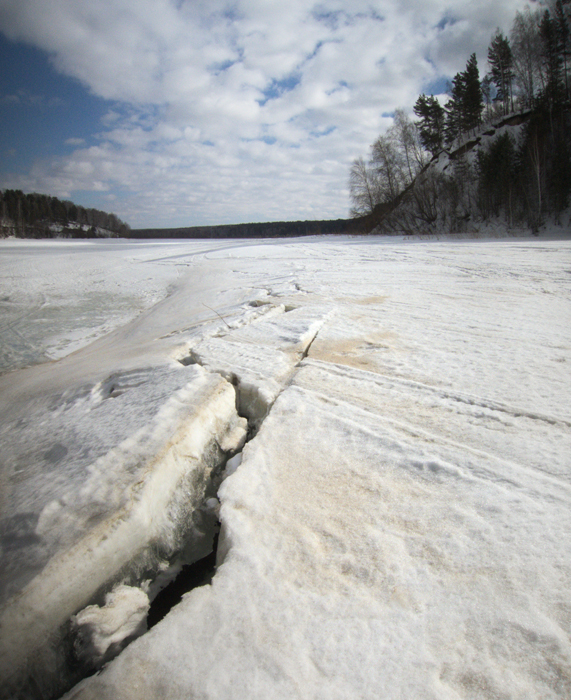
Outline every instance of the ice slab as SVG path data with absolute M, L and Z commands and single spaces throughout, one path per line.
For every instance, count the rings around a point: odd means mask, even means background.
M 67 700 L 202 697 L 214 699 L 368 698 L 565 698 L 571 693 L 570 591 L 571 579 L 571 487 L 566 479 L 538 470 L 534 455 L 497 453 L 491 441 L 484 450 L 475 448 L 470 430 L 451 438 L 440 406 L 428 431 L 421 411 L 404 416 L 393 417 L 391 404 L 404 389 L 377 382 L 375 374 L 306 360 L 289 386 L 281 393 L 256 437 L 244 448 L 241 466 L 224 481 L 220 490 L 222 528 L 218 570 L 211 585 L 193 591 L 152 631 L 134 642 L 98 676 L 87 680 L 67 695 Z M 543 434 L 541 424 L 515 423 L 520 440 L 528 444 Z M 425 388 L 407 384 L 403 392 L 423 405 Z M 459 401 L 456 425 L 469 424 L 472 416 Z M 553 440 L 567 429 L 553 424 Z
M 0 670 L 7 689 L 26 682 L 56 688 L 70 678 L 65 646 L 68 621 L 85 606 L 98 601 L 118 582 L 140 586 L 146 578 L 151 580 L 178 555 L 201 557 L 211 549 L 214 520 L 206 524 L 199 508 L 205 497 L 211 471 L 222 463 L 224 456 L 241 449 L 246 435 L 246 420 L 236 415 L 235 389 L 219 375 L 209 373 L 200 367 L 186 367 L 175 364 L 115 375 L 95 385 L 76 388 L 33 404 L 34 410 L 24 419 L 3 426 L 4 498 L 2 513 L 3 605 L 1 609 Z
M 224 376 L 236 386 L 237 390 L 240 414 L 246 416 L 254 429 L 258 428 L 298 362 L 303 358 L 320 329 L 333 312 L 332 306 L 318 306 L 310 304 L 287 312 L 282 304 L 280 313 L 270 313 L 255 322 L 202 341 L 193 347 L 188 359 Z

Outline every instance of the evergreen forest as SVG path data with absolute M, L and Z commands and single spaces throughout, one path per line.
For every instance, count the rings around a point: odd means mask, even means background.
M 517 13 L 508 37 L 497 29 L 488 46 L 487 72 L 481 77 L 476 55 L 469 56 L 464 70 L 456 74 L 449 84 L 445 101 L 434 95 L 421 94 L 413 106 L 414 120 L 402 109 L 395 110 L 392 126 L 372 144 L 369 159 L 357 158 L 352 164 L 349 182 L 352 205 L 351 215 L 368 223 L 377 232 L 427 233 L 438 230 L 468 231 L 485 222 L 499 222 L 509 227 L 528 227 L 535 231 L 548 219 L 567 224 L 571 190 L 571 0 L 558 0 L 547 8 Z
M 0 190 L 0 238 L 11 236 L 26 238 L 42 238 L 65 237 L 71 238 L 116 237 L 127 237 L 131 228 L 114 214 L 80 206 L 68 201 L 62 201 L 54 197 L 37 193 L 25 194 L 19 190 Z

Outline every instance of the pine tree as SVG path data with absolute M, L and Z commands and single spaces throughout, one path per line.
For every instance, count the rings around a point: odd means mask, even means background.
M 463 110 L 464 129 L 469 130 L 475 128 L 480 125 L 482 120 L 483 100 L 476 55 L 474 52 L 469 59 L 464 74 L 465 89 L 464 93 Z
M 444 109 L 433 95 L 429 97 L 421 93 L 413 109 L 415 114 L 421 119 L 416 123 L 418 127 L 422 145 L 430 152 L 432 156 L 435 156 L 441 151 L 444 137 L 445 113 Z
M 563 81 L 565 88 L 565 99 L 569 100 L 568 59 L 571 53 L 570 48 L 570 34 L 569 19 L 564 10 L 562 0 L 557 0 L 555 8 L 555 25 L 558 43 L 558 50 L 560 54 L 563 65 Z
M 551 111 L 555 105 L 561 104 L 563 95 L 562 82 L 562 56 L 559 50 L 560 45 L 557 28 L 557 23 L 550 15 L 549 10 L 545 10 L 539 28 L 540 34 L 542 41 L 542 53 L 543 63 L 546 79 L 545 91 L 544 95 Z
M 450 92 L 451 99 L 446 106 L 446 126 L 445 130 L 446 140 L 450 142 L 459 135 L 477 127 L 482 122 L 483 99 L 476 56 L 474 52 L 470 57 L 467 63 L 465 71 L 459 73 L 454 77 Z
M 503 133 L 485 150 L 479 150 L 477 160 L 479 201 L 480 209 L 485 219 L 491 215 L 498 216 L 503 211 L 510 225 L 513 223 L 515 211 L 516 167 L 516 150 L 514 141 L 509 133 Z
M 445 139 L 447 143 L 451 143 L 463 132 L 462 121 L 462 104 L 464 100 L 464 94 L 465 88 L 462 73 L 457 73 L 453 79 L 452 83 L 449 89 L 450 100 L 445 106 Z
M 513 57 L 509 41 L 498 29 L 488 49 L 488 62 L 490 66 L 490 76 L 497 89 L 496 100 L 503 103 L 504 114 L 507 114 L 510 109 L 510 103 L 513 110 L 512 85 L 514 75 L 513 70 Z

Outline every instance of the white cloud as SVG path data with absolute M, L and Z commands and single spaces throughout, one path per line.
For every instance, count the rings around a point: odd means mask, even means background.
M 436 0 L 325 0 L 311 4 L 304 0 L 277 3 L 264 0 L 99 0 L 4 0 L 0 8 L 0 27 L 11 39 L 27 41 L 49 52 L 58 70 L 82 81 L 92 93 L 119 103 L 103 120 L 99 147 L 79 148 L 66 157 L 37 163 L 28 175 L 12 184 L 70 197 L 77 189 L 128 193 L 116 199 L 117 213 L 134 225 L 164 225 L 346 216 L 349 205 L 346 185 L 349 165 L 391 122 L 382 116 L 400 106 L 410 109 L 420 91 L 431 82 L 462 69 L 471 53 L 476 52 L 484 71 L 487 46 L 496 26 L 508 30 L 517 9 L 523 9 L 526 0 L 485 0 L 440 2 Z M 69 136 L 68 145 L 82 145 Z

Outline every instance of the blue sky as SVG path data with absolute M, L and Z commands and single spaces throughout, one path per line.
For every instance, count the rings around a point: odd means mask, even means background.
M 63 76 L 52 67 L 45 52 L 24 44 L 12 42 L 0 34 L 0 62 L 3 68 L 0 74 L 0 147 L 2 172 L 27 173 L 37 158 L 47 158 L 68 153 L 73 146 L 93 141 L 96 133 L 101 130 L 101 119 L 108 109 L 108 103 L 90 94 L 79 81 Z
M 133 226 L 169 226 L 346 217 L 349 211 L 348 172 L 353 158 L 367 154 L 370 143 L 391 125 L 391 116 L 398 106 L 410 111 L 420 91 L 440 91 L 474 51 L 484 73 L 487 46 L 497 26 L 508 32 L 516 12 L 529 4 L 524 0 L 490 1 L 390 0 L 290 0 L 287 4 L 264 0 L 86 0 L 0 0 L 0 187 L 42 192 L 116 213 Z

